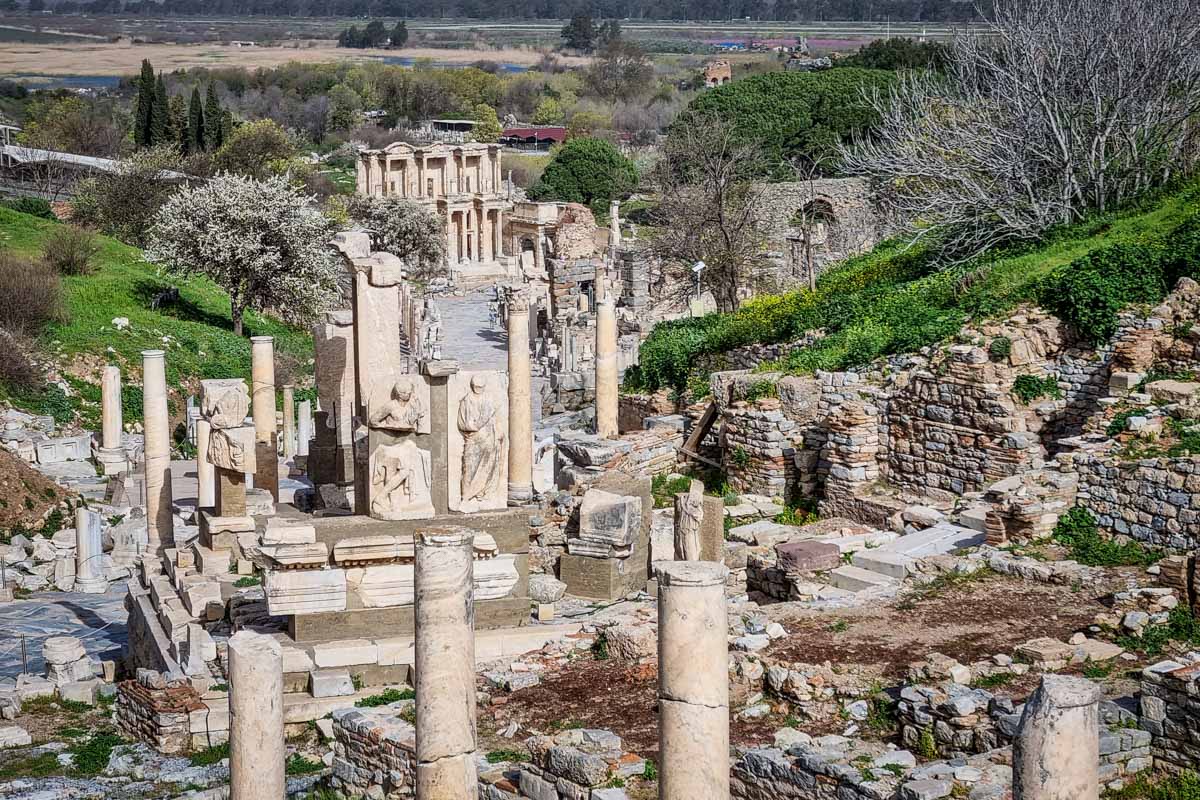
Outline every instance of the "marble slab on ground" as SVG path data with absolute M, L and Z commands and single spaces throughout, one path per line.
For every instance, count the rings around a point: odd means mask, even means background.
M 22 673 L 21 635 L 25 635 L 28 670 L 31 674 L 43 674 L 46 668 L 42 660 L 42 643 L 48 636 L 79 636 L 89 656 L 107 659 L 115 658 L 128 639 L 126 624 L 127 613 L 124 607 L 125 582 L 115 582 L 105 594 L 39 592 L 26 599 L 0 604 L 0 629 L 5 632 L 4 641 L 0 643 L 0 676 L 12 677 Z

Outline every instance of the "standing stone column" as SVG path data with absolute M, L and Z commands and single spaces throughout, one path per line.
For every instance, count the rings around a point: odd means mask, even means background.
M 278 436 L 276 428 L 275 385 L 273 355 L 273 336 L 257 336 L 252 338 L 252 412 L 256 433 L 256 470 L 254 482 L 254 487 L 268 490 L 277 503 L 279 498 L 278 477 Z
M 233 635 L 228 643 L 229 685 L 230 800 L 282 800 L 285 796 L 285 764 L 287 756 L 284 733 L 282 647 L 270 636 L 243 630 Z
M 291 459 L 295 454 L 295 441 L 296 437 L 295 426 L 295 412 L 294 387 L 286 384 L 283 388 L 283 452 L 285 459 Z
M 214 467 L 208 456 L 211 437 L 211 421 L 202 417 L 196 421 L 197 449 L 198 507 L 202 509 L 211 508 L 215 505 L 215 478 Z
M 508 398 L 509 402 L 508 501 L 510 505 L 520 505 L 533 499 L 532 467 L 532 379 L 529 346 L 529 296 L 525 291 L 515 291 L 508 295 Z
M 1039 687 L 1026 703 L 1014 742 L 1013 762 L 1014 800 L 1078 800 L 1098 798 L 1099 721 L 1098 704 L 1101 694 L 1097 685 L 1085 679 L 1045 674 Z
M 620 245 L 621 240 L 620 227 L 620 215 L 619 202 L 613 199 L 610 203 L 610 231 L 609 244 L 614 262 L 615 260 L 616 252 Z
M 615 309 L 612 300 L 606 298 L 597 308 L 595 352 L 596 416 L 596 433 L 603 438 L 614 438 L 618 436 L 618 403 L 617 332 Z
M 120 368 L 111 365 L 104 368 L 102 376 L 102 439 L 97 459 L 103 467 L 105 475 L 114 475 L 123 471 L 127 471 L 129 467 L 122 440 L 123 429 Z
M 723 564 L 711 562 L 668 562 L 658 566 L 659 733 L 660 737 L 659 800 L 728 800 L 730 795 L 728 654 L 725 586 L 728 570 Z
M 437 526 L 416 532 L 415 572 L 416 770 L 418 800 L 476 800 L 478 796 L 477 773 L 474 757 L 476 747 L 475 676 L 472 531 L 456 526 Z
M 143 352 L 144 457 L 147 515 L 148 551 L 157 554 L 174 543 L 172 510 L 173 498 L 170 471 L 170 437 L 164 350 L 148 350 Z
M 105 593 L 109 586 L 104 572 L 102 536 L 100 515 L 81 507 L 76 510 L 75 520 L 77 541 L 76 552 L 75 591 L 87 593 Z
M 311 406 L 311 401 L 305 400 L 298 404 L 297 444 L 296 455 L 307 458 L 309 452 L 310 441 L 313 435 L 313 420 Z

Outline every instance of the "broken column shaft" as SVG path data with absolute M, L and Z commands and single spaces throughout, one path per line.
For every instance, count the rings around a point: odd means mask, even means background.
M 239 631 L 230 638 L 228 647 L 229 683 L 230 800 L 280 800 L 285 797 L 285 775 L 286 749 L 284 729 L 282 647 L 270 636 L 248 631 Z
M 618 422 L 618 406 L 619 380 L 617 364 L 617 329 L 614 304 L 611 299 L 605 299 L 597 305 L 595 354 L 596 414 L 596 431 L 601 438 L 615 438 L 619 435 Z
M 144 457 L 148 551 L 155 554 L 161 553 L 162 549 L 173 545 L 173 498 L 170 471 L 170 437 L 164 350 L 148 350 L 143 352 Z
M 273 337 L 267 336 L 251 337 L 252 347 L 252 386 L 251 390 L 252 412 L 256 434 L 256 459 L 255 488 L 268 490 L 277 503 L 279 497 L 278 476 L 278 436 L 276 428 L 275 383 L 274 370 Z
M 508 501 L 510 505 L 518 505 L 531 501 L 533 496 L 532 469 L 532 379 L 529 346 L 529 299 L 523 292 L 513 292 L 508 299 L 508 398 L 509 402 Z

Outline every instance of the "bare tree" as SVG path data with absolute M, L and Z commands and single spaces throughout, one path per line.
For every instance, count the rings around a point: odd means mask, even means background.
M 873 137 L 842 149 L 846 171 L 873 178 L 888 210 L 922 237 L 937 236 L 950 256 L 969 257 L 1008 242 L 1034 238 L 1053 225 L 1075 221 L 1090 211 L 1114 207 L 1195 168 L 1198 151 L 1196 115 L 1200 110 L 1200 0 L 998 0 L 986 31 L 956 39 L 945 73 L 908 73 L 890 92 L 870 98 L 883 120 Z
M 688 113 L 680 117 L 666 141 L 651 177 L 659 189 L 660 201 L 654 212 L 658 230 L 651 242 L 652 252 L 662 261 L 663 267 L 683 293 L 690 292 L 694 281 L 692 269 L 697 262 L 704 262 L 700 285 L 712 291 L 722 311 L 737 309 L 741 290 L 747 288 L 757 269 L 765 263 L 765 232 L 754 211 L 757 203 L 751 176 L 761 173 L 761 147 L 738 136 L 732 125 L 714 113 Z

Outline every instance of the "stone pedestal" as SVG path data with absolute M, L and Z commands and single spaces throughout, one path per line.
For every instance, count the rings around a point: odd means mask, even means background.
M 297 444 L 296 455 L 300 457 L 307 457 L 309 453 L 310 441 L 313 436 L 313 421 L 311 401 L 303 400 L 298 405 Z
M 509 505 L 521 505 L 533 499 L 532 460 L 532 378 L 529 347 L 529 298 L 525 292 L 512 292 L 508 300 L 508 399 L 509 403 L 508 500 Z
M 1099 724 L 1098 703 L 1102 693 L 1097 685 L 1084 679 L 1048 674 L 1027 702 L 1014 740 L 1013 763 L 1013 800 L 1073 800 L 1098 797 Z
M 170 437 L 164 352 L 160 350 L 143 350 L 144 457 L 148 551 L 158 555 L 164 548 L 173 546 L 173 500 L 170 470 Z
M 423 800 L 476 800 L 478 791 L 474 753 L 476 746 L 475 704 L 475 672 L 472 531 L 452 526 L 419 529 L 415 545 L 415 649 L 417 796 Z
M 283 443 L 283 457 L 289 460 L 296 454 L 296 443 L 294 387 L 286 384 L 283 388 L 283 423 L 282 427 Z
M 100 515 L 81 507 L 77 509 L 75 519 L 77 542 L 76 550 L 75 591 L 87 593 L 105 593 L 108 588 L 103 562 L 102 525 Z
M 617 359 L 617 329 L 614 305 L 610 297 L 597 306 L 595 354 L 596 400 L 596 430 L 598 435 L 605 438 L 616 438 L 619 434 L 618 422 L 619 408 L 618 398 L 619 392 L 619 381 Z
M 659 731 L 660 735 L 659 796 L 663 800 L 728 800 L 730 793 L 728 655 L 725 586 L 728 570 L 723 564 L 704 562 L 671 562 L 658 567 Z
M 197 449 L 198 506 L 201 509 L 212 508 L 215 504 L 215 478 L 213 466 L 208 456 L 211 434 L 211 423 L 206 419 L 202 418 L 196 421 Z
M 312 453 L 315 470 L 310 470 L 310 476 L 316 484 L 354 482 L 353 428 L 356 409 L 356 385 L 354 339 L 354 316 L 350 309 L 342 309 L 327 314 L 325 323 L 314 326 L 315 374 L 320 410 L 316 414 L 314 437 L 321 452 Z
M 105 366 L 102 376 L 102 432 L 101 445 L 97 454 L 97 459 L 103 469 L 105 475 L 114 475 L 128 470 L 129 466 L 122 440 L 123 421 L 122 416 L 121 383 L 120 371 L 117 366 Z
M 238 533 L 255 530 L 254 520 L 248 516 L 246 476 L 257 472 L 257 437 L 255 427 L 243 424 L 250 403 L 244 381 L 239 379 L 201 381 L 201 423 L 208 425 L 207 446 L 202 450 L 213 485 L 211 506 L 202 505 L 200 516 L 200 539 L 205 547 L 215 550 L 228 551 L 234 549 Z
M 285 797 L 285 767 L 287 752 L 284 735 L 282 647 L 272 637 L 248 631 L 240 631 L 230 638 L 228 647 L 229 685 L 230 800 L 277 800 Z
M 276 503 L 279 497 L 278 478 L 278 436 L 276 428 L 275 387 L 273 356 L 273 337 L 267 336 L 252 337 L 252 377 L 251 398 L 255 432 L 257 466 L 254 481 L 255 487 L 269 491 Z

